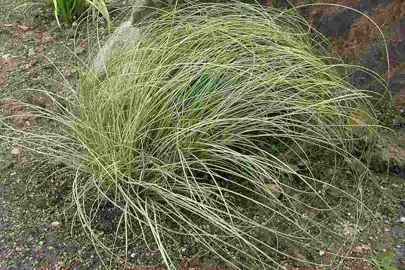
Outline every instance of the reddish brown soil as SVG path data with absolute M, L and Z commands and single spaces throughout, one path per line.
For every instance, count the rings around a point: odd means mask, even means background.
M 50 44 L 55 42 L 55 37 L 48 31 L 41 31 L 37 29 L 33 30 L 28 24 L 24 22 L 20 22 L 12 24 L 8 24 L 5 22 L 0 22 L 0 29 L 5 30 L 3 29 L 12 28 L 13 30 L 13 35 L 7 41 L 13 44 L 19 44 L 24 40 L 28 38 L 35 38 L 35 55 L 29 59 L 28 68 L 29 71 L 33 71 L 37 63 L 39 58 L 44 58 L 45 63 L 49 61 L 43 56 L 45 49 L 46 45 Z M 0 86 L 7 86 L 9 83 L 9 78 L 12 72 L 14 72 L 15 68 L 22 63 L 22 59 L 17 57 L 9 57 L 11 58 L 0 59 Z
M 13 25 L 14 33 L 14 34 L 9 40 L 9 42 L 14 43 L 21 43 L 24 39 L 29 38 L 35 38 L 36 42 L 36 52 L 37 56 L 40 56 L 44 51 L 44 46 L 47 44 L 54 43 L 55 41 L 55 37 L 48 31 L 41 31 L 37 29 L 34 30 L 30 28 L 30 27 L 27 23 L 23 22 L 21 23 L 17 23 Z
M 6 110 L 9 116 L 11 116 L 14 120 L 14 127 L 17 129 L 22 130 L 31 129 L 36 127 L 36 120 L 34 116 L 29 112 L 27 108 L 23 106 L 22 102 L 13 100 L 0 100 L 0 108 Z
M 405 65 L 390 65 L 390 72 L 388 77 L 388 73 L 383 73 L 382 76 L 385 80 L 386 79 L 392 80 L 396 78 L 397 73 L 400 73 L 405 72 Z
M 392 159 L 400 159 L 405 160 L 405 151 L 401 149 L 398 145 L 391 145 L 389 148 L 389 157 Z
M 22 62 L 21 58 L 13 57 L 14 58 L 0 59 L 0 87 L 2 87 L 7 86 L 9 82 L 8 82 L 10 74 L 15 70 L 16 66 L 18 66 Z
M 344 58 L 358 58 L 361 52 L 368 48 L 375 38 L 380 35 L 378 28 L 366 17 L 363 16 L 352 25 L 350 33 L 342 43 L 337 38 L 333 39 L 334 50 L 337 55 Z M 369 17 L 383 30 L 393 22 L 400 21 L 405 14 L 405 1 L 399 0 L 391 0 L 388 6 L 375 8 L 375 13 Z
M 51 109 L 51 101 L 47 99 L 47 98 L 40 94 L 30 94 L 28 97 L 28 101 L 32 104 L 48 109 Z
M 402 108 L 405 106 L 405 88 L 404 91 L 401 93 L 395 94 L 395 103 L 397 107 Z

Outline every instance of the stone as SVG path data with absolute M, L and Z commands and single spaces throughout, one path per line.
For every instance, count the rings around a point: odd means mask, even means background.
M 51 228 L 54 229 L 58 228 L 60 226 L 60 222 L 56 221 L 55 221 L 51 223 Z
M 21 146 L 17 145 L 15 146 L 14 146 L 11 153 L 15 156 L 19 156 L 21 154 L 22 150 Z
M 30 48 L 28 52 L 28 56 L 30 57 L 35 56 L 36 53 L 35 52 L 34 48 Z
M 138 44 L 141 34 L 141 29 L 132 25 L 131 21 L 126 21 L 117 28 L 112 36 L 108 39 L 104 45 L 98 53 L 93 62 L 93 70 L 96 74 L 103 75 L 107 73 L 107 64 L 111 57 L 115 54 L 136 48 L 137 43 Z M 122 67 L 128 72 L 132 69 L 129 67 Z
M 403 246 L 397 246 L 396 251 L 396 265 L 398 269 L 405 269 L 405 245 L 401 245 Z
M 391 237 L 395 238 L 396 239 L 405 239 L 405 230 L 399 230 L 395 229 L 390 232 Z
M 351 10 L 345 9 L 340 9 L 338 14 L 325 14 L 321 16 L 318 22 L 317 29 L 327 37 L 344 37 L 349 33 L 351 26 L 355 21 L 361 17 L 360 14 Z
M 76 54 L 80 54 L 84 52 L 85 48 L 81 46 L 77 46 L 74 50 L 75 55 Z

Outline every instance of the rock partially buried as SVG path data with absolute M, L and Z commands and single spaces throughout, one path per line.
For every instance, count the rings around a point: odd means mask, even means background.
M 35 55 L 35 50 L 32 48 L 30 48 L 28 52 L 28 56 L 31 57 Z
M 19 145 L 15 145 L 17 146 L 14 146 L 11 152 L 14 156 L 18 156 L 20 155 L 22 151 L 22 147 Z
M 52 230 L 54 230 L 60 227 L 60 222 L 56 221 L 52 222 L 50 225 Z
M 115 54 L 128 50 L 135 49 L 139 41 L 141 33 L 141 29 L 133 25 L 131 21 L 126 21 L 121 26 L 116 29 L 113 35 L 106 43 L 103 47 L 98 53 L 93 62 L 93 71 L 98 75 L 105 75 L 107 71 L 107 65 L 110 58 Z

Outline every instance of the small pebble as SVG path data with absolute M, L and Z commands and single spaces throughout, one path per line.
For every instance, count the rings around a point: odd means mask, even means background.
M 80 46 L 79 46 L 75 48 L 74 51 L 75 54 L 80 54 L 84 52 L 84 48 Z
M 51 228 L 54 229 L 58 228 L 60 226 L 60 222 L 56 221 L 55 221 L 51 223 Z
M 36 257 L 36 259 L 41 260 L 43 257 L 44 259 L 44 253 L 42 252 L 37 252 Z
M 12 150 L 12 154 L 16 156 L 20 155 L 22 150 L 20 146 L 16 145 L 18 146 L 14 146 Z
M 28 56 L 31 57 L 35 55 L 35 50 L 32 48 L 30 48 L 28 52 Z
M 243 252 L 239 252 L 239 258 L 241 259 L 245 259 L 246 257 L 246 256 Z
M 152 258 L 156 260 L 159 260 L 161 258 L 161 254 L 160 251 L 154 251 L 156 252 L 152 252 Z
M 399 220 L 400 223 L 405 223 L 405 216 L 402 216 Z

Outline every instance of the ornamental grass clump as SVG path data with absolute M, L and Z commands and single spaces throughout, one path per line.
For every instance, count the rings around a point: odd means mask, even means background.
M 344 79 L 348 74 L 342 62 L 329 56 L 326 39 L 309 28 L 306 21 L 295 13 L 237 3 L 192 5 L 157 13 L 148 24 L 137 25 L 141 30 L 133 47 L 114 53 L 105 64 L 106 74 L 95 74 L 90 67 L 81 79 L 81 84 L 71 104 L 71 110 L 53 119 L 62 124 L 63 136 L 59 137 L 60 148 L 47 151 L 53 157 L 57 157 L 77 172 L 73 184 L 73 198 L 77 208 L 77 216 L 95 244 L 114 255 L 123 247 L 129 255 L 129 247 L 140 246 L 157 253 L 167 269 L 177 269 L 184 247 L 193 246 L 201 258 L 217 258 L 239 269 L 276 269 L 282 261 L 294 260 L 316 265 L 316 258 L 295 255 L 301 250 L 314 254 L 324 248 L 326 238 L 336 244 L 336 251 L 342 243 L 353 241 L 363 221 L 371 221 L 372 213 L 362 202 L 364 186 L 373 179 L 366 166 L 351 154 L 355 151 L 363 156 L 372 146 L 376 132 L 376 121 L 369 93 L 356 89 Z M 95 215 L 107 203 L 120 213 L 113 219 L 115 242 L 99 236 Z M 345 217 L 348 209 L 357 209 L 349 222 Z M 347 221 L 351 229 L 347 235 Z

